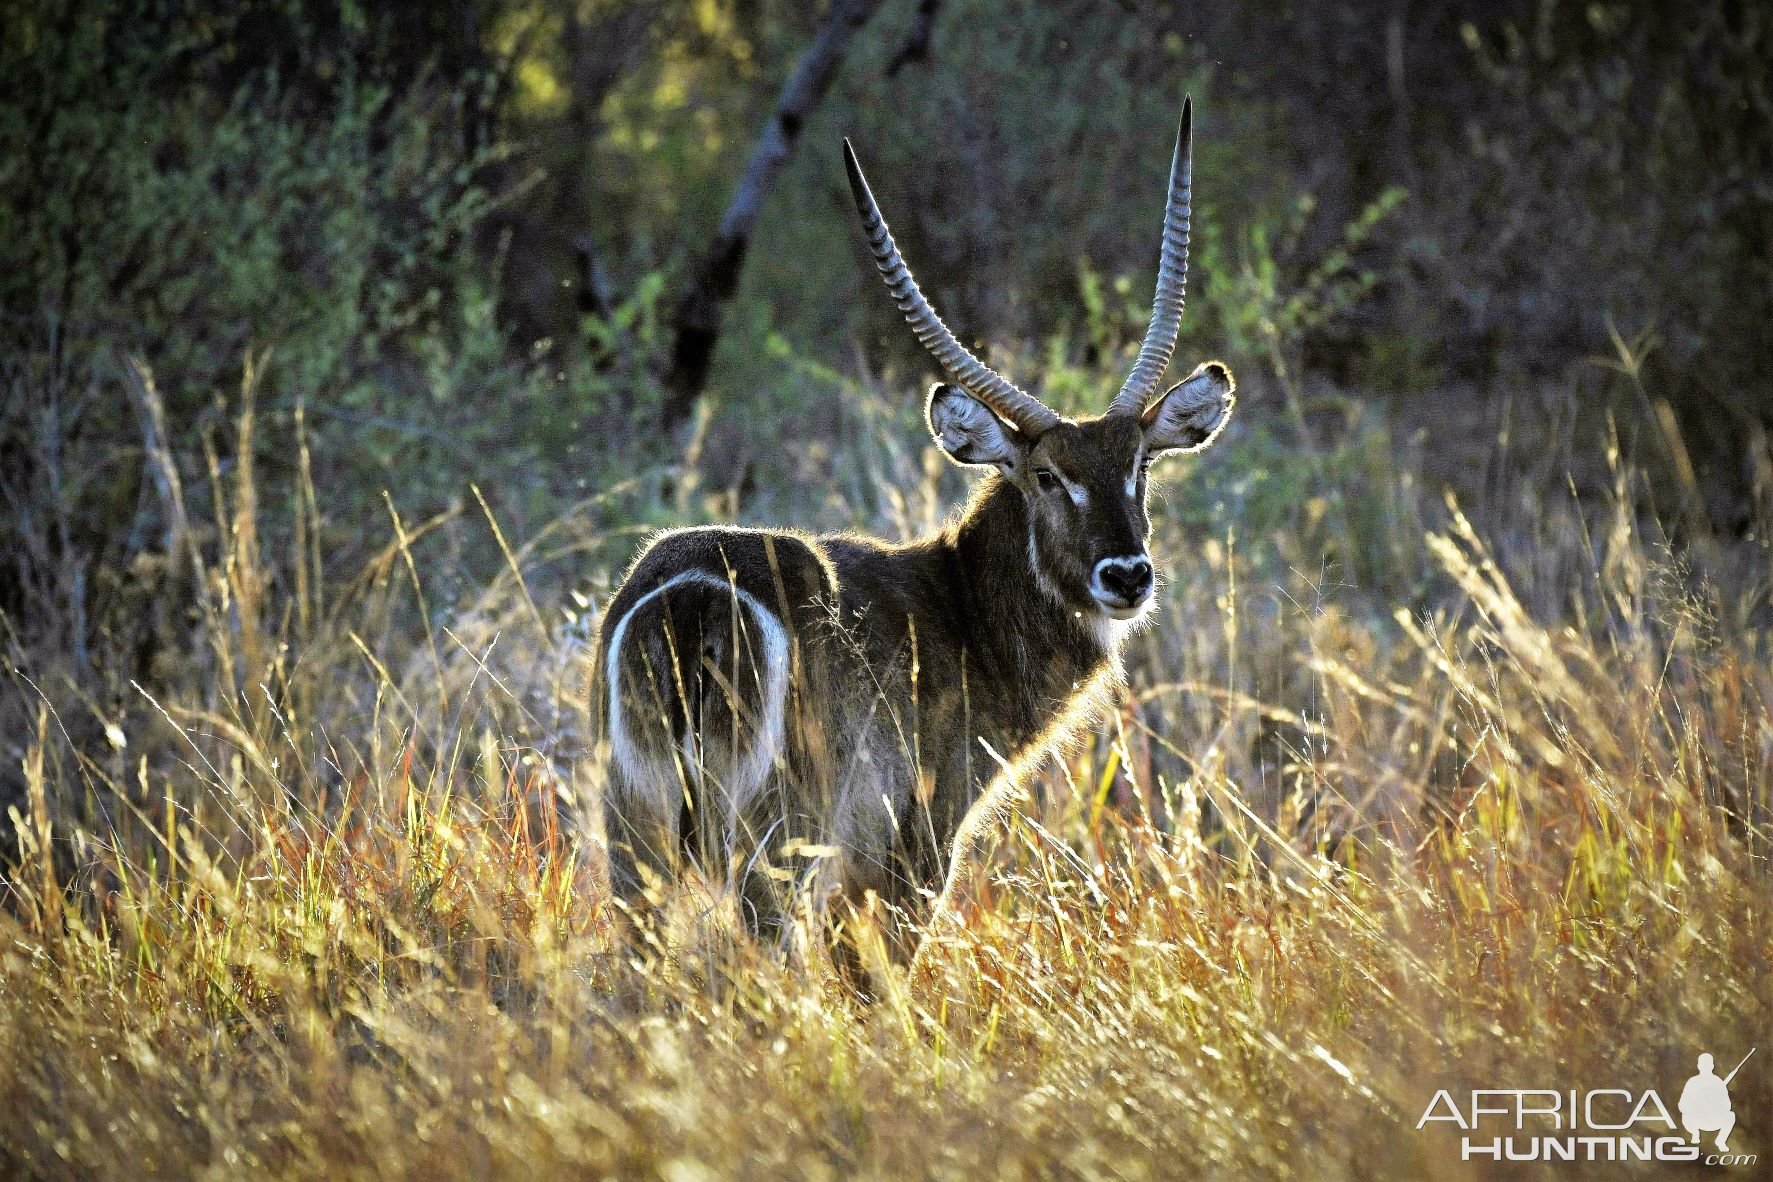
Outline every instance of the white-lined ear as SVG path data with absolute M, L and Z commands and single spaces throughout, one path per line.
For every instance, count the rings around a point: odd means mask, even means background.
M 1235 382 L 1229 369 L 1222 362 L 1210 361 L 1199 365 L 1195 371 L 1168 391 L 1143 414 L 1142 421 L 1149 453 L 1155 456 L 1174 451 L 1193 452 L 1202 450 L 1213 442 L 1228 421 L 1235 402 Z
M 965 465 L 987 465 L 1009 470 L 1019 466 L 1026 453 L 1027 445 L 1020 433 L 1002 420 L 985 405 L 958 386 L 939 382 L 932 387 L 926 411 L 928 426 L 937 445 L 955 462 Z

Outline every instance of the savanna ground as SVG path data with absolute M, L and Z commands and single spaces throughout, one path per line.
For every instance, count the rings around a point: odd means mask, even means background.
M 939 277 L 991 248 L 1006 216 L 978 212 L 998 184 L 1039 206 L 1014 215 L 1029 248 L 1009 270 L 962 273 L 938 289 L 970 323 L 1003 324 L 994 359 L 1065 408 L 1096 409 L 1116 386 L 1141 331 L 1165 135 L 1118 135 L 1100 171 L 1053 169 L 1040 131 L 1173 118 L 1174 69 L 1222 105 L 1216 149 L 1203 121 L 1202 216 L 1183 356 L 1224 355 L 1242 381 L 1237 417 L 1220 445 L 1161 473 L 1153 547 L 1169 573 L 1156 626 L 1130 642 L 1127 693 L 1092 738 L 1043 771 L 983 856 L 988 872 L 939 926 L 913 972 L 882 971 L 880 998 L 861 1005 L 818 958 L 788 965 L 746 943 L 716 885 L 695 882 L 673 898 L 669 922 L 646 944 L 614 941 L 594 818 L 602 755 L 588 729 L 584 666 L 597 618 L 644 537 L 662 524 L 735 518 L 896 536 L 934 527 L 965 491 L 917 422 L 924 371 L 823 194 L 839 173 L 810 146 L 778 191 L 707 396 L 682 432 L 658 431 L 663 293 L 692 264 L 659 243 L 679 204 L 716 206 L 733 152 L 720 136 L 766 108 L 811 19 L 770 5 L 669 8 L 470 4 L 482 16 L 495 96 L 474 127 L 440 50 L 423 68 L 399 56 L 399 22 L 251 5 L 217 29 L 155 11 L 162 39 L 120 36 L 126 5 L 70 9 L 5 39 L 0 1170 L 27 1177 L 1490 1177 L 1543 1168 L 1461 1163 L 1457 1129 L 1415 1127 L 1437 1091 L 1654 1088 L 1672 1110 L 1696 1055 L 1712 1052 L 1722 1070 L 1773 1037 L 1773 455 L 1761 426 L 1763 142 L 1732 140 L 1716 121 L 1688 121 L 1745 164 L 1735 177 L 1680 168 L 1690 145 L 1616 116 L 1634 85 L 1671 112 L 1707 111 L 1766 34 L 1728 5 L 1699 6 L 1693 68 L 1704 84 L 1644 53 L 1654 5 L 1465 27 L 1480 64 L 1460 102 L 1496 89 L 1469 159 L 1434 156 L 1433 136 L 1382 141 L 1366 190 L 1347 177 L 1287 166 L 1260 131 L 1352 60 L 1281 39 L 1313 82 L 1253 100 L 1254 71 L 1156 35 L 1173 16 L 1034 5 L 1008 26 L 960 2 L 942 16 L 926 64 L 882 74 L 913 20 L 910 6 L 862 32 L 831 102 L 835 127 L 874 126 L 902 193 L 932 198 L 895 223 Z M 545 340 L 546 243 L 573 216 L 562 161 L 590 166 L 618 278 L 615 301 L 564 312 Z M 1734 1080 L 1734 1151 L 1773 1152 L 1773 1044 Z M 636 50 L 600 73 L 551 58 L 521 31 L 600 62 L 587 31 L 634 20 Z M 1501 166 L 1522 191 L 1501 215 L 1450 195 Z M 947 192 L 922 156 L 964 160 L 981 191 Z M 1647 1175 L 1683 1167 L 1567 1164 L 1557 1176 Z M 1720 451 L 1695 395 L 1719 408 L 1741 453 Z M 868 104 L 879 77 L 912 77 L 898 104 Z M 1201 32 L 1235 59 L 1241 20 Z M 1597 177 L 1643 162 L 1624 200 Z M 1056 48 L 1068 37 L 1096 37 L 1098 62 Z M 1644 279 L 1679 255 L 1680 291 Z M 1412 74 L 1419 129 L 1439 110 Z M 1299 191 L 1342 192 L 1327 220 Z M 1510 300 L 1539 318 L 1493 325 Z

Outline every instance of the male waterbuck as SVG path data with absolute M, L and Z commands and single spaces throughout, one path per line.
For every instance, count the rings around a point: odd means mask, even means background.
M 906 544 L 777 530 L 701 527 L 662 534 L 641 553 L 603 617 L 595 694 L 610 752 L 604 808 L 613 890 L 636 909 L 648 895 L 646 879 L 668 880 L 687 860 L 737 886 L 743 919 L 758 937 L 780 938 L 794 889 L 858 905 L 872 892 L 882 904 L 900 954 L 1021 774 L 1091 721 L 1119 680 L 1121 643 L 1152 611 L 1155 572 L 1148 552 L 1147 471 L 1158 457 L 1205 448 L 1225 426 L 1234 402 L 1230 371 L 1210 361 L 1158 396 L 1181 320 L 1190 218 L 1192 109 L 1185 101 L 1172 162 L 1153 318 L 1130 375 L 1100 418 L 1066 419 L 982 363 L 947 328 L 913 281 L 847 141 L 844 155 L 853 196 L 881 275 L 916 335 L 954 381 L 931 388 L 926 417 L 934 441 L 954 462 L 987 470 L 967 505 L 937 534 Z

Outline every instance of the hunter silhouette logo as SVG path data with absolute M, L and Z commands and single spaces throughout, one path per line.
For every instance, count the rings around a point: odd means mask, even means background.
M 1583 1089 L 1519 1088 L 1471 1089 L 1463 1103 L 1445 1088 L 1436 1092 L 1416 1124 L 1418 1132 L 1431 1124 L 1449 1124 L 1459 1129 L 1461 1159 L 1499 1162 L 1616 1161 L 1681 1161 L 1712 1166 L 1757 1165 L 1757 1154 L 1730 1151 L 1728 1140 L 1737 1123 L 1728 1087 L 1756 1051 L 1752 1048 L 1726 1076 L 1717 1075 L 1711 1053 L 1697 1055 L 1697 1072 L 1684 1083 L 1677 1107 L 1679 1122 L 1656 1090 L 1604 1087 Z M 1701 1145 L 1702 1134 L 1714 1134 L 1715 1151 Z
M 1736 1123 L 1727 1087 L 1757 1048 L 1752 1048 L 1735 1069 L 1721 1079 L 1713 1073 L 1714 1060 L 1711 1054 L 1702 1052 L 1697 1061 L 1698 1072 L 1687 1081 L 1679 1102 L 1682 1124 L 1695 1144 L 1701 1140 L 1701 1132 L 1716 1131 L 1716 1148 L 1721 1152 L 1728 1152 L 1727 1138 Z

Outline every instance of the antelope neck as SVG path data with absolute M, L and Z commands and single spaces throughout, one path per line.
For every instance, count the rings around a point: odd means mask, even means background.
M 1045 681 L 1069 688 L 1091 676 L 1114 656 L 1102 644 L 1099 631 L 1079 613 L 1091 610 L 1067 605 L 1048 589 L 1032 566 L 1027 509 L 1021 492 L 999 475 L 988 476 L 944 541 L 953 556 L 959 602 L 955 606 L 973 624 L 968 630 L 987 669 L 1007 681 L 1033 685 Z

